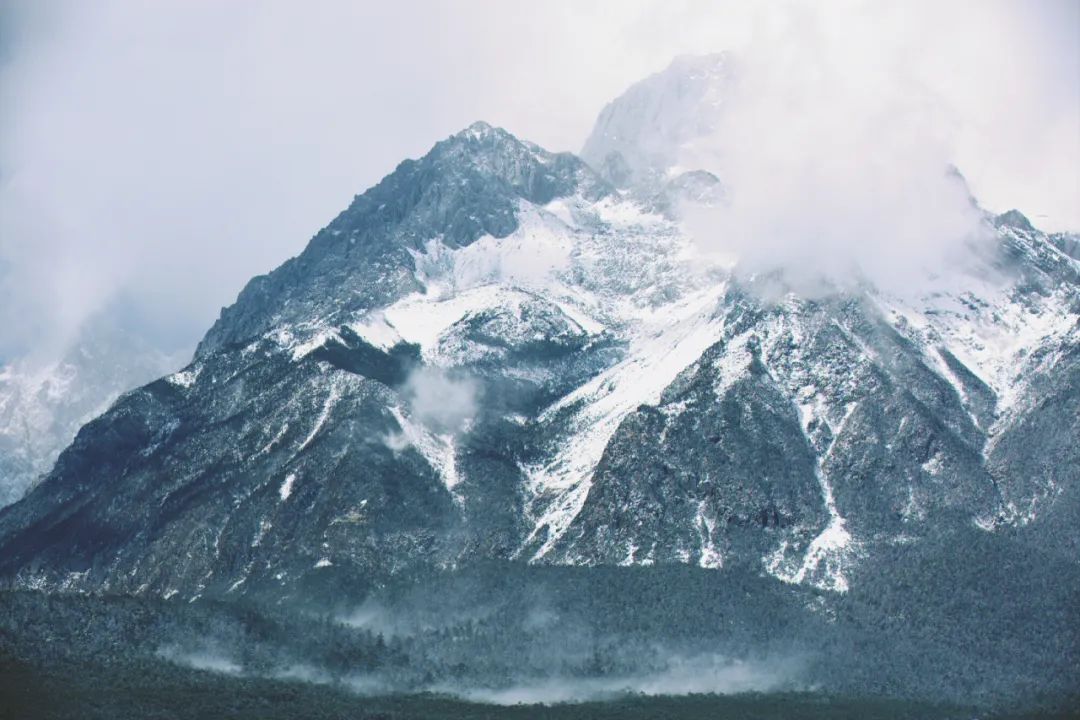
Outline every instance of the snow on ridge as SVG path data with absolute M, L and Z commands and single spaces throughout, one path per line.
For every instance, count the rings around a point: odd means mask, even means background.
M 401 429 L 400 433 L 388 436 L 384 441 L 396 454 L 412 446 L 437 473 L 445 486 L 452 494 L 460 481 L 456 460 L 456 448 L 455 439 L 452 434 L 436 434 L 406 415 L 402 408 L 397 406 L 390 408 L 390 412 Z
M 555 305 L 587 334 L 600 334 L 610 326 L 596 295 L 606 293 L 606 288 L 585 287 L 570 277 L 572 269 L 603 276 L 608 285 L 617 280 L 608 269 L 593 273 L 596 264 L 612 263 L 611 252 L 618 252 L 627 232 L 638 245 L 648 236 L 652 251 L 626 274 L 638 273 L 647 263 L 659 260 L 657 248 L 686 250 L 671 243 L 672 223 L 629 202 L 609 197 L 595 203 L 572 197 L 559 199 L 541 207 L 521 200 L 518 210 L 518 228 L 506 238 L 485 236 L 462 248 L 450 247 L 438 236 L 428 241 L 422 251 L 412 251 L 418 280 L 424 288 L 383 307 L 364 312 L 344 325 L 378 349 L 388 350 L 401 341 L 420 345 L 425 362 L 443 364 L 436 351 L 439 340 L 450 327 L 471 313 L 513 305 L 535 295 Z M 302 360 L 330 340 L 341 340 L 338 330 L 319 318 L 308 323 L 277 327 L 265 336 L 290 354 L 294 361 Z M 675 260 L 686 262 L 685 252 Z
M 972 277 L 965 279 L 965 287 L 945 292 L 934 292 L 915 299 L 880 295 L 873 296 L 886 318 L 905 335 L 914 335 L 925 348 L 945 348 L 996 394 L 998 415 L 1007 412 L 1023 394 L 1025 367 L 1034 351 L 1064 339 L 1080 320 L 1080 314 L 1070 309 L 1070 298 L 1076 295 L 1062 288 L 1048 297 L 1025 301 L 1016 297 L 1013 286 Z M 956 389 L 962 400 L 966 398 L 963 387 L 934 351 L 928 357 L 931 366 Z
M 365 339 L 383 348 L 398 339 L 419 345 L 426 363 L 441 364 L 446 360 L 437 355 L 437 344 L 449 328 L 470 314 L 490 309 L 513 307 L 536 296 L 554 305 L 586 334 L 600 334 L 630 314 L 649 313 L 648 307 L 639 308 L 618 297 L 611 285 L 627 279 L 618 277 L 603 264 L 628 260 L 617 254 L 646 239 L 651 245 L 638 249 L 639 261 L 631 268 L 620 267 L 624 275 L 633 275 L 659 260 L 658 248 L 684 250 L 672 241 L 673 225 L 661 217 L 644 211 L 633 203 L 609 198 L 593 203 L 576 198 L 563 198 L 541 207 L 522 201 L 518 210 L 519 227 L 506 238 L 485 236 L 462 248 L 450 248 L 438 237 L 428 240 L 422 252 L 413 252 L 417 278 L 424 288 L 382 308 L 366 313 L 349 326 Z
M 471 288 L 459 293 L 442 296 L 436 292 L 411 295 L 384 309 L 382 313 L 390 327 L 404 340 L 420 346 L 423 358 L 430 363 L 435 361 L 438 341 L 449 328 L 471 313 L 501 306 L 512 301 L 513 292 L 495 284 L 488 284 L 479 287 Z
M 428 241 L 423 252 L 413 252 L 418 280 L 428 289 L 428 295 L 450 294 L 481 285 L 496 283 L 523 288 L 545 288 L 550 285 L 552 276 L 569 267 L 571 254 L 581 231 L 576 224 L 569 224 L 552 212 L 522 200 L 517 209 L 518 227 L 508 236 L 501 238 L 486 235 L 463 248 L 450 248 L 438 237 Z M 566 209 L 557 213 L 564 216 L 572 212 L 569 205 L 582 203 L 572 198 L 561 198 L 558 206 Z
M 464 248 L 448 249 L 436 238 L 417 257 L 418 279 L 427 289 L 383 310 L 387 320 L 404 339 L 420 344 L 426 362 L 440 363 L 449 359 L 437 357 L 437 343 L 447 328 L 471 312 L 494 306 L 510 307 L 531 293 L 554 305 L 586 334 L 610 333 L 628 344 L 627 357 L 545 411 L 539 421 L 549 423 L 562 408 L 581 404 L 562 450 L 540 466 L 526 468 L 534 528 L 526 544 L 531 543 L 546 529 L 546 541 L 536 557 L 546 554 L 578 513 L 587 495 L 589 478 L 620 421 L 642 403 L 657 403 L 662 390 L 719 338 L 720 325 L 711 318 L 726 288 L 726 280 L 694 262 L 689 242 L 675 223 L 625 200 L 611 196 L 595 203 L 569 197 L 541 209 L 524 203 L 519 210 L 520 228 L 505 239 L 483 238 Z
M 727 286 L 717 286 L 696 293 L 671 306 L 656 311 L 649 322 L 644 322 L 631 338 L 627 357 L 545 410 L 539 418 L 540 422 L 551 422 L 561 410 L 580 405 L 571 421 L 572 433 L 555 456 L 543 466 L 526 468 L 528 488 L 533 497 L 534 527 L 524 544 L 528 547 L 546 531 L 545 540 L 531 558 L 537 561 L 549 553 L 579 513 L 591 486 L 592 475 L 608 443 L 624 418 L 643 404 L 657 404 L 662 393 L 680 373 L 699 359 L 704 351 L 722 338 L 723 324 L 714 317 L 714 311 Z
M 577 224 L 569 223 L 571 198 L 548 206 L 553 212 L 522 201 L 518 210 L 519 228 L 505 238 L 485 236 L 462 248 L 449 248 L 439 237 L 428 241 L 423 252 L 413 252 L 418 278 L 425 291 L 413 293 L 379 310 L 366 314 L 351 327 L 366 339 L 380 341 L 383 348 L 394 338 L 419 345 L 425 362 L 443 364 L 437 353 L 438 343 L 449 328 L 469 315 L 485 310 L 514 307 L 538 294 L 554 304 L 586 333 L 595 334 L 605 329 L 585 308 L 568 301 L 569 294 L 560 288 L 558 274 L 570 267 L 572 251 L 579 242 Z
M 341 393 L 341 389 L 338 382 L 332 381 L 319 416 L 309 433 L 298 448 L 295 455 L 297 455 L 305 450 L 311 443 L 322 429 L 327 421 L 331 412 L 340 398 Z
M 271 341 L 281 349 L 288 352 L 294 362 L 302 360 L 331 340 L 342 342 L 337 330 L 328 326 L 321 320 L 316 320 L 310 322 L 294 325 L 285 325 L 277 327 L 266 333 L 263 337 Z

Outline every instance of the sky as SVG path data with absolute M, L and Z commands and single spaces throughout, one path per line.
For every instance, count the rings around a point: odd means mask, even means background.
M 666 67 L 674 56 L 727 50 L 760 61 L 766 88 L 786 88 L 805 111 L 784 122 L 791 106 L 764 92 L 754 99 L 758 112 L 773 112 L 767 138 L 741 144 L 735 170 L 784 163 L 788 150 L 832 142 L 851 164 L 883 145 L 887 162 L 932 139 L 935 155 L 958 166 L 982 205 L 999 212 L 1016 206 L 1045 229 L 1080 229 L 1080 4 L 1072 0 L 912 2 L 681 2 L 677 0 L 554 0 L 542 3 L 477 0 L 379 3 L 186 0 L 0 0 L 0 360 L 32 352 L 45 356 L 66 346 L 88 319 L 107 312 L 122 318 L 164 351 L 189 350 L 249 278 L 300 252 L 313 233 L 405 158 L 420 156 L 437 141 L 481 118 L 552 150 L 579 150 L 601 108 L 638 79 Z M 812 155 L 801 155 L 797 182 L 810 182 Z M 765 186 L 758 188 L 756 222 L 769 214 Z M 910 179 L 881 163 L 891 183 Z M 858 142 L 844 143 L 848 126 L 860 129 Z

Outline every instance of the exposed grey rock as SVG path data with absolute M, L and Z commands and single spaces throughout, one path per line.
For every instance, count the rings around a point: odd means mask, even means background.
M 859 286 L 808 299 L 787 291 L 783 277 L 744 278 L 688 260 L 677 223 L 619 194 L 571 155 L 553 155 L 481 123 L 437 145 L 424 159 L 405 163 L 320 232 L 301 255 L 249 285 L 209 332 L 191 366 L 124 396 L 109 412 L 85 426 L 42 484 L 0 516 L 0 577 L 7 586 L 195 596 L 295 598 L 332 582 L 362 592 L 396 575 L 494 560 L 548 564 L 611 565 L 687 564 L 750 571 L 842 594 L 866 567 L 894 556 L 896 549 L 971 530 L 1075 548 L 1076 446 L 1078 267 L 1044 234 L 1015 218 L 999 218 L 997 234 L 977 252 L 979 272 L 900 298 Z
M 277 324 L 302 321 L 313 316 L 344 317 L 359 308 L 377 307 L 420 287 L 415 277 L 412 252 L 420 251 L 428 240 L 439 236 L 449 247 L 464 247 L 483 235 L 504 238 L 517 228 L 516 209 L 520 200 L 540 204 L 577 192 L 595 200 L 610 192 L 610 188 L 571 153 L 553 154 L 480 121 L 438 144 L 420 160 L 407 160 L 377 185 L 355 199 L 351 205 L 313 238 L 305 250 L 268 275 L 256 277 L 242 291 L 235 304 L 226 309 L 199 346 L 198 357 L 226 346 L 254 339 Z

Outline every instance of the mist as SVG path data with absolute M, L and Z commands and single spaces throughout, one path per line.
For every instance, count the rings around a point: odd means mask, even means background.
M 961 169 L 978 200 L 995 211 L 1018 206 L 1043 228 L 1080 227 L 1080 155 L 1076 3 L 1061 0 L 1026 3 L 828 3 L 557 2 L 528 7 L 478 0 L 449 6 L 415 1 L 391 6 L 328 2 L 311 8 L 290 3 L 9 2 L 0 5 L 0 357 L 61 353 L 88 317 L 105 308 L 120 306 L 130 330 L 150 338 L 163 352 L 188 351 L 249 278 L 298 253 L 315 231 L 404 158 L 420 156 L 436 141 L 482 118 L 553 150 L 577 150 L 603 104 L 678 54 L 731 50 L 745 59 L 744 112 L 731 118 L 721 147 L 727 175 L 741 184 L 735 217 L 703 220 L 745 249 L 749 236 L 762 233 L 768 253 L 792 250 L 778 239 L 805 213 L 811 228 L 838 233 L 821 241 L 830 262 L 862 238 L 875 211 L 890 215 L 886 239 L 896 244 L 881 264 L 908 263 L 903 249 L 913 236 L 950 238 L 965 231 L 966 218 L 945 201 L 928 217 L 895 191 L 897 184 L 926 182 L 923 195 L 957 193 L 933 173 L 941 159 Z M 849 141 L 860 153 L 846 158 L 828 152 Z M 794 201 L 791 211 L 772 219 L 765 208 Z M 869 178 L 851 166 L 859 159 L 871 158 Z M 815 254 L 798 245 L 799 259 Z
M 479 408 L 479 385 L 471 378 L 454 376 L 439 368 L 421 366 L 410 373 L 402 389 L 414 416 L 430 429 L 439 434 L 456 433 L 466 429 Z
M 673 656 L 667 659 L 662 670 L 645 674 L 614 677 L 585 677 L 573 676 L 537 679 L 499 688 L 440 686 L 431 689 L 476 702 L 498 705 L 575 703 L 603 700 L 635 695 L 656 696 L 674 696 L 694 694 L 731 694 L 801 688 L 796 680 L 800 667 L 798 661 L 791 659 L 752 661 L 733 660 L 719 655 L 708 654 L 690 657 Z
M 895 294 L 918 289 L 945 268 L 977 261 L 992 234 L 960 168 L 963 129 L 957 122 L 955 101 L 942 94 L 938 64 L 928 71 L 920 54 L 935 45 L 937 32 L 886 6 L 848 3 L 842 15 L 794 7 L 759 24 L 753 41 L 732 59 L 734 79 L 710 134 L 695 141 L 679 164 L 707 169 L 721 179 L 726 199 L 709 207 L 687 203 L 681 208 L 686 228 L 703 254 L 727 263 L 738 263 L 740 272 L 750 276 L 780 271 L 785 287 L 809 297 L 868 281 L 878 288 Z M 887 36 L 870 30 L 883 26 L 893 27 Z
M 183 667 L 220 674 L 269 678 L 340 687 L 362 696 L 429 693 L 490 705 L 571 704 L 636 696 L 729 695 L 757 692 L 806 690 L 810 655 L 770 648 L 728 654 L 721 650 L 679 649 L 657 640 L 598 634 L 592 621 L 556 610 L 545 588 L 534 587 L 530 603 L 506 605 L 505 598 L 490 605 L 476 604 L 474 594 L 482 588 L 445 588 L 438 602 L 428 593 L 432 588 L 419 587 L 392 605 L 372 596 L 352 611 L 337 614 L 329 626 L 320 618 L 319 631 L 370 643 L 388 641 L 422 654 L 426 669 L 448 663 L 458 677 L 434 679 L 421 669 L 394 666 L 372 667 L 364 663 L 341 666 L 341 656 L 330 654 L 338 664 L 325 666 L 305 655 L 300 642 L 296 647 L 258 640 L 227 625 L 227 643 L 197 635 L 158 646 L 155 656 Z M 485 631 L 474 637 L 471 633 L 482 627 L 501 627 L 500 635 L 515 636 L 513 652 L 492 659 L 481 652 Z M 300 627 L 313 620 L 293 617 Z
M 213 643 L 203 643 L 198 647 L 194 649 L 177 645 L 169 645 L 161 647 L 157 652 L 157 656 L 175 664 L 194 669 L 230 675 L 238 675 L 243 671 L 243 667 L 232 658 L 222 651 Z

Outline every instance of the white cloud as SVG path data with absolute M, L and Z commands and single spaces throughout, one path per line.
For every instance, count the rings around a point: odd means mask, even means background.
M 866 276 L 878 285 L 897 290 L 962 256 L 965 245 L 983 230 L 964 183 L 950 171 L 949 125 L 928 86 L 908 76 L 891 46 L 875 47 L 883 39 L 861 32 L 865 24 L 882 18 L 879 9 L 852 6 L 844 24 L 831 23 L 806 7 L 760 25 L 758 37 L 736 59 L 736 81 L 713 136 L 699 141 L 702 164 L 720 177 L 728 191 L 728 201 L 715 208 L 685 208 L 688 228 L 706 250 L 739 258 L 744 270 L 751 272 L 784 268 L 787 279 L 803 292 L 814 291 L 821 274 L 840 281 Z
M 7 2 L 0 10 L 0 356 L 51 343 L 61 346 L 93 311 L 118 302 L 139 308 L 141 329 L 189 348 L 248 279 L 300 251 L 313 232 L 405 157 L 419 156 L 435 141 L 481 118 L 556 150 L 578 149 L 600 108 L 632 82 L 664 66 L 673 55 L 729 49 L 784 53 L 788 38 L 799 38 L 796 47 L 854 62 L 858 92 L 877 93 L 876 72 L 900 70 L 940 112 L 943 143 L 982 201 L 999 210 L 1018 205 L 1042 225 L 1080 225 L 1076 7 L 1072 1 L 938 3 L 779 3 L 642 0 L 587 3 L 568 0 L 529 4 L 477 0 L 455 3 L 254 2 L 51 2 Z M 820 66 L 822 57 L 787 57 L 792 65 Z M 813 168 L 802 168 L 790 182 L 814 180 Z M 898 117 L 882 130 L 903 139 Z M 769 26 L 786 23 L 790 31 L 773 33 Z
M 466 429 L 478 410 L 479 387 L 475 380 L 465 377 L 455 377 L 440 369 L 424 366 L 412 372 L 401 390 L 409 403 L 411 414 L 436 434 L 453 433 Z

